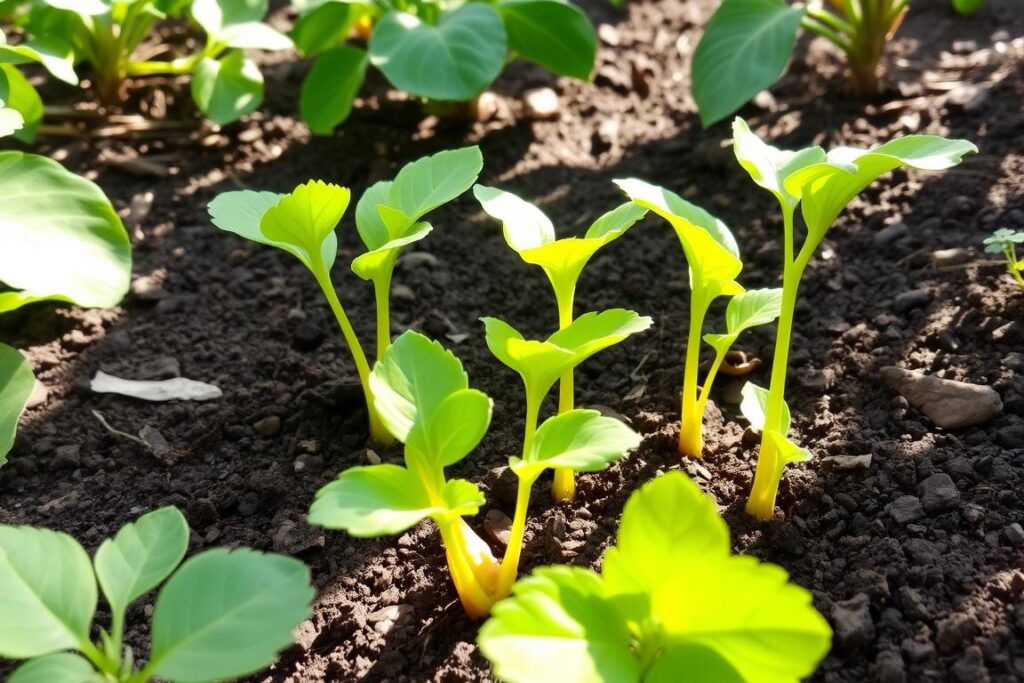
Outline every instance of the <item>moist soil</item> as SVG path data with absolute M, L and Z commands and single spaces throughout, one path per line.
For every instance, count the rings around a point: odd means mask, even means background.
M 118 309 L 92 312 L 40 304 L 4 318 L 0 338 L 26 350 L 42 384 L 0 478 L 0 521 L 65 530 L 91 550 L 125 523 L 156 506 L 178 505 L 192 525 L 191 549 L 244 545 L 296 555 L 310 565 L 319 593 L 313 615 L 275 665 L 252 681 L 489 681 L 488 665 L 473 644 L 478 624 L 465 617 L 448 578 L 438 533 L 427 523 L 397 537 L 364 540 L 308 527 L 303 517 L 316 490 L 345 468 L 371 461 L 400 462 L 400 450 L 371 445 L 352 362 L 315 283 L 294 258 L 211 228 L 204 209 L 215 194 L 240 187 L 284 191 L 312 177 L 362 189 L 423 154 L 465 144 L 481 144 L 486 162 L 481 180 L 538 201 L 565 234 L 576 234 L 623 199 L 610 180 L 632 175 L 670 187 L 721 216 L 734 230 L 748 263 L 740 279 L 750 289 L 779 283 L 781 226 L 773 198 L 753 185 L 730 155 L 727 124 L 701 131 L 688 92 L 689 57 L 714 4 L 708 0 L 633 1 L 623 10 L 588 1 L 602 41 L 593 84 L 556 79 L 537 68 L 516 64 L 495 86 L 498 108 L 485 122 L 438 120 L 374 80 L 350 121 L 331 138 L 312 138 L 293 112 L 304 67 L 279 57 L 266 63 L 268 101 L 260 112 L 220 131 L 191 118 L 186 85 L 178 81 L 134 83 L 127 109 L 164 117 L 168 129 L 88 140 L 44 136 L 37 148 L 99 182 L 124 216 L 135 246 L 134 290 Z M 1024 227 L 1024 19 L 1009 0 L 993 0 L 970 20 L 954 16 L 946 1 L 916 2 L 892 47 L 886 92 L 868 104 L 848 99 L 840 58 L 826 43 L 802 39 L 788 75 L 740 113 L 778 146 L 863 145 L 916 131 L 970 138 L 982 152 L 945 174 L 894 173 L 856 200 L 829 235 L 804 279 L 797 315 L 788 396 L 798 438 L 818 456 L 784 475 L 776 520 L 758 526 L 742 513 L 756 455 L 736 406 L 740 381 L 722 377 L 707 419 L 705 458 L 681 462 L 675 450 L 688 306 L 686 264 L 671 228 L 651 217 L 597 255 L 579 283 L 578 312 L 624 306 L 654 317 L 655 328 L 593 358 L 577 372 L 578 403 L 623 415 L 645 437 L 639 451 L 606 471 L 580 477 L 578 502 L 557 506 L 539 484 L 532 500 L 522 570 L 553 562 L 599 567 L 630 491 L 656 475 L 681 466 L 716 500 L 732 531 L 735 549 L 784 566 L 835 627 L 836 641 L 813 681 L 1024 681 L 1024 481 L 1024 297 L 979 242 L 997 226 Z M 487 352 L 478 317 L 496 315 L 534 335 L 547 335 L 557 324 L 553 298 L 542 272 L 521 262 L 468 194 L 432 215 L 435 233 L 406 252 L 397 271 L 392 307 L 396 333 L 411 327 L 441 340 L 464 361 L 473 385 L 493 397 L 495 417 L 488 436 L 452 473 L 483 484 L 489 503 L 472 522 L 480 531 L 489 511 L 512 515 L 513 491 L 502 466 L 520 447 L 524 396 L 519 380 Z M 951 432 L 940 430 L 879 379 L 888 364 L 994 387 L 1002 399 L 1003 413 L 984 425 Z M 225 397 L 205 403 L 152 404 L 89 391 L 96 370 L 134 379 L 184 376 L 220 385 Z M 344 267 L 362 250 L 349 215 L 341 225 L 336 285 L 367 347 L 372 348 L 372 290 Z M 562 106 L 554 121 L 531 121 L 522 116 L 521 94 L 533 87 L 554 87 Z M 748 380 L 767 384 L 774 328 L 746 332 L 738 346 L 764 363 Z M 128 640 L 144 658 L 153 595 L 131 609 Z M 925 479 L 946 474 L 957 491 L 933 505 Z M 964 248 L 951 265 L 934 265 L 933 251 Z M 147 437 L 150 448 L 105 429 L 99 415 L 114 429 Z M 72 104 L 79 94 L 55 89 L 52 97 Z M 719 305 L 706 329 L 722 327 Z

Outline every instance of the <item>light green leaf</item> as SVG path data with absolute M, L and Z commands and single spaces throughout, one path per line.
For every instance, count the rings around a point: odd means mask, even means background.
M 260 227 L 264 215 L 272 208 L 278 205 L 286 195 L 270 192 L 261 192 L 244 190 L 221 193 L 208 204 L 208 211 L 212 223 L 219 229 L 234 233 L 252 241 L 281 249 L 301 260 L 308 267 L 312 267 L 308 255 L 304 249 L 288 243 L 273 240 L 264 235 Z M 337 255 L 337 237 L 333 232 L 324 239 L 321 249 L 321 256 L 328 272 L 332 267 Z
M 87 660 L 77 654 L 66 652 L 52 654 L 28 661 L 17 668 L 6 683 L 101 683 L 102 679 Z
M 952 4 L 955 10 L 960 14 L 964 16 L 969 16 L 978 10 L 983 4 L 985 0 L 952 0 Z
M 793 50 L 797 30 L 806 11 L 803 5 L 790 5 L 784 0 L 724 0 L 711 19 L 694 53 L 691 75 L 693 94 L 698 106 L 702 124 L 706 127 L 724 118 L 738 109 L 759 91 L 770 86 L 782 74 Z
M 429 420 L 419 420 L 415 422 L 406 439 L 407 449 L 427 458 L 433 466 L 442 468 L 452 465 L 465 457 L 479 444 L 490 424 L 492 413 L 492 401 L 482 392 L 471 389 L 461 389 L 450 394 L 441 402 Z
M 20 130 L 24 127 L 24 120 L 22 116 L 18 111 L 6 107 L 0 104 L 0 137 L 5 137 L 13 134 Z
M 751 131 L 747 123 L 738 116 L 733 123 L 733 147 L 735 155 L 740 164 L 757 184 L 772 193 L 785 208 L 792 209 L 800 199 L 792 195 L 786 190 L 785 183 L 789 176 L 805 167 L 824 162 L 827 158 L 824 149 L 816 146 L 793 152 L 778 149 L 766 143 Z
M 413 15 L 397 11 L 388 12 L 377 24 L 369 42 L 370 62 L 383 72 L 393 86 L 417 96 L 440 100 L 466 100 L 475 97 L 496 79 L 504 66 L 506 54 L 506 33 L 499 14 L 489 4 L 473 2 L 443 14 L 436 25 L 430 25 Z
M 450 517 L 455 516 L 468 516 L 475 515 L 486 501 L 484 495 L 476 485 L 468 481 L 460 479 L 455 479 L 446 482 L 445 486 L 442 492 L 442 496 L 448 508 L 443 514 Z
M 326 1 L 300 14 L 292 29 L 291 36 L 299 52 L 305 56 L 313 56 L 339 46 L 347 38 L 358 21 L 368 10 L 365 5 L 347 2 Z
M 811 451 L 800 446 L 783 435 L 773 430 L 768 430 L 767 435 L 774 445 L 777 454 L 782 464 L 795 464 L 809 461 L 814 458 Z
M 97 587 L 88 555 L 75 540 L 68 535 L 47 530 L 24 527 L 0 526 L 0 656 L 13 659 L 31 658 L 77 647 L 88 638 L 97 600 Z
M 549 418 L 538 428 L 523 459 L 513 458 L 512 469 L 522 476 L 537 476 L 546 468 L 561 467 L 583 472 L 598 471 L 623 457 L 641 442 L 640 436 L 619 420 L 602 416 L 598 411 L 577 409 Z
M 255 110 L 261 103 L 264 92 L 264 84 L 262 75 L 257 65 L 240 51 L 232 50 L 219 59 L 203 58 L 194 70 L 191 86 L 192 96 L 197 106 L 206 116 L 219 125 L 226 125 Z
M 266 16 L 268 9 L 268 0 L 193 0 L 191 7 L 191 13 L 195 21 L 212 37 L 219 37 L 223 28 L 235 24 L 261 21 Z
M 342 529 L 357 537 L 371 537 L 401 533 L 427 517 L 445 509 L 432 505 L 427 491 L 416 475 L 403 467 L 387 464 L 348 468 L 338 478 L 318 491 L 309 512 L 309 523 L 331 529 Z
M 292 49 L 293 45 L 292 40 L 261 21 L 251 21 L 227 25 L 218 36 L 218 40 L 230 48 L 272 51 Z
M 944 170 L 958 165 L 966 154 L 978 152 L 976 146 L 965 140 L 952 140 L 930 135 L 913 135 L 893 140 L 870 150 L 841 147 L 829 151 L 825 162 L 803 167 L 789 175 L 785 181 L 786 192 L 801 199 L 801 210 L 808 229 L 807 244 L 816 246 L 841 212 L 851 200 L 879 177 L 895 169 L 905 167 L 931 171 Z
M 69 44 L 57 39 L 49 37 L 34 38 L 24 43 L 17 45 L 6 44 L 6 38 L 0 30 L 0 63 L 17 65 L 29 62 L 36 62 L 40 64 L 52 75 L 60 80 L 72 85 L 77 85 L 79 80 L 74 70 L 74 55 Z
M 428 223 L 422 222 L 410 226 L 415 229 L 405 236 L 387 242 L 372 251 L 362 254 L 354 259 L 351 267 L 354 273 L 364 280 L 376 280 L 390 281 L 394 267 L 400 252 L 403 247 L 421 240 L 427 236 L 434 228 Z M 388 211 L 385 206 L 381 208 L 384 212 Z
M 477 640 L 482 652 L 493 664 L 496 678 L 511 683 L 613 682 L 618 683 L 639 682 L 641 672 L 640 664 L 630 648 L 632 637 L 628 624 L 607 598 L 600 577 L 592 571 L 578 567 L 554 566 L 538 568 L 531 576 L 516 583 L 511 597 L 497 603 L 492 610 L 492 616 L 481 629 Z
M 388 207 L 390 200 L 390 193 L 393 182 L 389 180 L 381 180 L 370 186 L 363 194 L 357 203 L 355 217 L 357 229 L 362 240 L 369 250 L 379 249 L 392 239 L 388 226 L 384 222 L 380 214 L 379 207 Z
M 7 461 L 7 455 L 13 446 L 19 419 L 25 409 L 34 387 L 35 380 L 31 366 L 18 350 L 4 344 L 0 343 L 0 467 Z
M 741 391 L 742 400 L 740 406 L 741 413 L 750 422 L 753 429 L 759 432 L 763 432 L 765 428 L 766 413 L 769 394 L 769 390 L 747 381 Z M 781 422 L 777 431 L 787 435 L 791 426 L 791 411 L 784 400 L 781 411 Z
M 357 48 L 344 46 L 325 50 L 317 59 L 303 83 L 300 98 L 300 108 L 303 117 L 315 135 L 331 135 L 335 127 L 345 121 L 351 112 L 354 101 L 364 81 L 368 58 L 367 53 Z M 324 7 L 347 7 L 336 2 Z
M 417 160 L 404 166 L 391 184 L 386 205 L 399 211 L 407 217 L 407 221 L 416 221 L 431 211 L 456 198 L 468 190 L 476 180 L 483 167 L 483 156 L 478 146 L 470 146 L 453 150 L 445 150 Z M 484 5 L 470 5 L 469 7 L 487 7 Z
M 135 522 L 126 525 L 120 529 L 114 538 L 105 540 L 96 552 L 94 563 L 96 574 L 101 588 L 114 612 L 123 613 L 129 604 L 159 585 L 179 564 L 187 551 L 189 538 L 189 526 L 178 508 L 165 507 L 143 515 Z
M 0 64 L 0 99 L 4 104 L 6 108 L 16 111 L 20 114 L 23 124 L 14 134 L 16 138 L 25 142 L 32 142 L 44 115 L 44 106 L 40 96 L 34 87 L 28 80 L 16 67 L 9 64 Z
M 332 238 L 334 243 L 330 248 L 332 252 L 336 252 L 336 236 L 334 231 L 347 209 L 351 196 L 350 189 L 312 179 L 281 198 L 277 204 L 264 212 L 259 224 L 260 231 L 268 240 L 293 246 L 290 250 L 312 270 L 319 265 L 314 255 L 323 253 Z
M 266 554 L 246 549 L 216 549 L 204 552 L 186 561 L 164 586 L 157 599 L 152 622 L 152 648 L 149 665 L 154 676 L 184 683 L 236 678 L 258 671 L 271 663 L 278 652 L 293 643 L 293 630 L 311 614 L 311 603 L 314 596 L 309 570 L 302 562 L 282 555 Z
M 468 377 L 458 359 L 438 343 L 415 331 L 407 331 L 397 338 L 374 367 L 369 379 L 376 408 L 385 426 L 400 441 L 405 443 L 415 422 L 429 424 L 444 402 L 455 393 L 468 388 Z
M 596 53 L 596 40 L 594 28 L 584 12 L 572 4 L 558 0 L 500 0 L 496 6 L 504 22 L 509 49 L 523 58 L 541 65 L 560 75 L 568 76 L 584 81 L 589 80 L 594 64 Z
M 487 214 L 502 222 L 505 239 L 511 248 L 521 254 L 554 242 L 556 238 L 552 222 L 540 209 L 511 193 L 481 185 L 475 185 L 473 193 Z
M 104 14 L 111 11 L 112 0 L 43 0 L 43 2 L 51 7 L 72 12 L 79 14 L 94 16 Z
M 0 194 L 4 199 L 0 209 L 0 281 L 11 287 L 25 291 L 27 297 L 4 297 L 0 302 L 0 313 L 30 301 L 53 299 L 72 302 L 87 307 L 109 307 L 118 303 L 130 287 L 131 251 L 127 233 L 112 206 L 100 188 L 90 181 L 67 171 L 60 164 L 45 157 L 14 152 L 1 152 L 0 157 Z
M 727 329 L 730 334 L 737 335 L 750 328 L 771 323 L 779 317 L 782 303 L 782 289 L 776 288 L 744 291 L 731 298 L 726 309 L 726 319 Z

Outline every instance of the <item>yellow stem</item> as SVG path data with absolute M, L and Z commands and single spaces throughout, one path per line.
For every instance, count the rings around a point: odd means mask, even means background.
M 576 488 L 574 472 L 568 468 L 555 468 L 551 491 L 554 499 L 558 502 L 570 502 L 574 500 Z M 561 377 L 559 383 L 559 414 L 563 414 L 574 409 L 574 368 L 570 368 Z M 571 325 L 573 320 L 574 296 L 573 290 L 563 299 L 557 296 L 556 289 L 556 299 L 558 299 L 559 319 L 559 329 L 564 329 Z
M 496 599 L 503 598 L 509 594 L 517 576 L 522 547 L 524 539 L 527 512 L 532 485 L 536 477 L 527 478 L 521 476 L 519 480 L 515 512 L 506 553 L 501 563 Z

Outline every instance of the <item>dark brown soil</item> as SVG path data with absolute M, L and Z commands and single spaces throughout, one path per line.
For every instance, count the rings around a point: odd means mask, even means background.
M 177 504 L 190 518 L 193 548 L 243 544 L 295 554 L 310 564 L 321 594 L 297 644 L 260 681 L 470 681 L 490 678 L 474 643 L 477 625 L 464 616 L 448 579 L 438 535 L 427 523 L 398 538 L 363 540 L 307 528 L 302 520 L 314 492 L 342 469 L 367 461 L 366 420 L 350 359 L 311 277 L 288 255 L 253 245 L 210 227 L 204 206 L 220 191 L 243 187 L 286 191 L 312 176 L 362 189 L 412 159 L 442 148 L 479 142 L 487 162 L 482 180 L 536 199 L 570 233 L 622 200 L 611 179 L 636 175 L 670 187 L 714 211 L 733 227 L 749 264 L 741 279 L 749 287 L 773 285 L 781 275 L 780 226 L 771 196 L 756 189 L 723 146 L 728 126 L 700 131 L 688 92 L 689 57 L 713 3 L 708 0 L 634 1 L 621 13 L 596 0 L 586 5 L 605 37 L 594 84 L 580 85 L 517 65 L 496 87 L 514 114 L 523 90 L 550 84 L 563 95 L 559 120 L 533 123 L 507 115 L 473 125 L 420 118 L 417 105 L 378 87 L 335 138 L 313 140 L 292 113 L 303 69 L 282 61 L 268 66 L 269 101 L 262 113 L 220 132 L 69 143 L 44 138 L 40 148 L 99 182 L 124 212 L 135 239 L 135 276 L 148 282 L 113 312 L 36 307 L 4 318 L 0 338 L 27 350 L 49 397 L 28 412 L 8 466 L 0 474 L 0 522 L 46 526 L 71 533 L 91 550 L 126 521 L 155 506 Z M 786 473 L 778 502 L 786 517 L 759 527 L 741 511 L 753 472 L 754 448 L 744 443 L 732 384 L 721 381 L 708 423 L 706 459 L 681 463 L 674 450 L 688 302 L 684 257 L 670 228 L 652 217 L 598 255 L 581 280 L 579 311 L 625 306 L 655 317 L 656 328 L 592 359 L 577 376 L 579 404 L 608 406 L 628 417 L 646 437 L 639 452 L 607 472 L 582 477 L 578 505 L 556 507 L 539 485 L 533 500 L 523 568 L 559 561 L 597 567 L 616 530 L 623 501 L 639 483 L 680 465 L 721 503 L 737 549 L 785 566 L 837 628 L 835 646 L 814 681 L 1024 681 L 1024 543 L 1011 525 L 1024 521 L 1024 298 L 979 244 L 997 226 L 1024 227 L 1024 19 L 1009 0 L 993 0 L 972 19 L 956 18 L 946 0 L 916 1 L 895 45 L 888 91 L 867 106 L 845 99 L 841 62 L 826 45 L 804 41 L 792 69 L 767 98 L 741 112 L 778 145 L 869 144 L 903 133 L 929 132 L 973 139 L 982 153 L 942 176 L 896 173 L 855 202 L 831 234 L 805 279 L 798 315 L 789 397 L 799 439 L 819 456 L 872 455 L 870 467 L 843 472 L 816 461 Z M 493 314 L 538 335 L 554 329 L 554 303 L 541 271 L 522 264 L 468 195 L 433 215 L 435 231 L 398 270 L 394 314 L 397 329 L 416 328 L 445 342 L 466 364 L 473 384 L 495 400 L 495 422 L 479 450 L 455 470 L 487 486 L 491 509 L 513 512 L 499 468 L 519 447 L 523 399 L 520 381 L 488 354 L 477 318 Z M 942 432 L 879 381 L 878 368 L 891 364 L 993 386 L 1003 398 L 1003 414 L 985 426 Z M 90 393 L 87 380 L 99 369 L 132 379 L 173 372 L 222 386 L 225 398 L 204 404 L 149 404 Z M 350 219 L 345 219 L 335 284 L 369 347 L 372 329 L 371 289 L 344 267 L 361 248 Z M 944 471 L 956 483 L 960 504 L 900 525 L 889 511 L 896 497 L 919 494 L 919 482 Z M 103 428 L 93 411 L 124 432 L 156 428 L 174 450 L 162 457 Z M 748 332 L 739 345 L 767 362 L 752 380 L 766 384 L 774 329 Z M 967 264 L 933 268 L 931 252 L 951 246 L 971 250 Z M 145 655 L 145 600 L 132 610 L 129 640 Z M 895 297 L 916 288 L 927 292 L 911 310 L 896 310 Z M 253 425 L 272 415 L 282 421 L 278 433 L 260 437 Z M 961 82 L 979 85 L 983 94 L 965 107 Z M 400 451 L 376 449 L 384 461 L 397 461 Z M 992 332 L 1016 320 L 1016 336 Z M 136 153 L 156 166 L 123 163 Z

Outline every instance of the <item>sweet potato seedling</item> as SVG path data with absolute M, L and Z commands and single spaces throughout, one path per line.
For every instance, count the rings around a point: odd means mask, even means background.
M 477 637 L 482 653 L 491 661 L 497 678 L 510 683 L 559 683 L 591 681 L 630 683 L 686 680 L 704 683 L 735 681 L 764 681 L 795 683 L 811 675 L 830 648 L 831 630 L 812 604 L 810 592 L 789 582 L 785 570 L 750 557 L 732 555 L 728 529 L 716 512 L 715 503 L 681 472 L 671 472 L 646 484 L 631 496 L 623 512 L 616 545 L 605 554 L 601 573 L 574 566 L 544 566 L 514 585 L 512 596 L 498 603 Z
M 744 330 L 771 322 L 779 316 L 780 290 L 756 290 L 748 292 L 735 280 L 743 266 L 735 239 L 725 224 L 701 208 L 668 190 L 633 178 L 614 181 L 634 202 L 653 211 L 669 222 L 677 233 L 688 262 L 691 293 L 689 326 L 681 404 L 681 420 L 678 450 L 684 456 L 701 457 L 703 449 L 703 420 L 712 384 L 731 347 Z M 702 387 L 698 386 L 701 341 L 705 318 L 713 301 L 722 296 L 731 297 L 726 313 L 727 333 L 706 335 L 702 338 L 715 349 L 715 358 Z
M 310 181 L 286 195 L 269 192 L 235 191 L 221 194 L 210 203 L 209 211 L 213 225 L 256 242 L 276 247 L 296 256 L 312 273 L 328 302 L 351 352 L 365 396 L 369 417 L 371 438 L 386 444 L 393 440 L 377 414 L 369 380 L 370 366 L 363 348 L 335 290 L 330 273 L 337 255 L 336 227 L 347 210 L 351 195 L 349 189 L 318 181 Z M 375 291 L 377 326 L 377 357 L 381 359 L 391 343 L 390 294 L 393 271 L 402 248 L 423 239 L 433 227 L 422 219 L 427 213 L 454 199 L 471 187 L 483 166 L 479 147 L 468 147 L 439 153 L 405 165 L 393 181 L 380 181 L 366 190 L 356 207 L 356 227 L 368 251 L 353 260 L 352 269 L 358 276 L 373 283 Z
M 827 153 L 818 146 L 793 152 L 776 149 L 760 140 L 742 119 L 737 118 L 733 125 L 735 155 L 756 184 L 775 195 L 782 211 L 784 234 L 784 261 L 782 298 L 769 392 L 765 399 L 762 439 L 753 487 L 746 509 L 748 513 L 762 521 L 772 518 L 780 478 L 787 463 L 805 460 L 809 453 L 788 439 L 789 421 L 784 395 L 796 300 L 801 278 L 815 252 L 836 219 L 851 200 L 882 175 L 902 167 L 931 171 L 948 169 L 960 163 L 964 155 L 978 150 L 967 140 L 952 140 L 930 135 L 913 135 L 893 140 L 871 149 L 835 148 Z M 795 213 L 799 205 L 806 231 L 802 244 L 797 245 Z
M 494 602 L 508 595 L 517 574 L 532 484 L 547 468 L 562 467 L 595 472 L 622 457 L 639 443 L 639 436 L 622 423 L 589 410 L 574 410 L 551 418 L 527 434 L 520 457 L 510 458 L 510 468 L 519 478 L 516 506 L 506 553 L 501 561 L 496 560 L 488 546 L 464 520 L 485 504 L 480 488 L 465 479 L 447 479 L 444 469 L 465 458 L 481 441 L 491 421 L 492 401 L 482 392 L 469 388 L 467 376 L 457 358 L 439 344 L 418 333 L 409 330 L 398 337 L 375 366 L 370 379 L 378 413 L 395 438 L 404 443 L 404 465 L 382 464 L 350 468 L 318 492 L 309 514 L 310 523 L 364 537 L 400 533 L 429 517 L 437 526 L 445 548 L 450 574 L 466 612 L 474 618 L 486 617 Z M 585 321 L 585 328 L 567 330 L 575 344 L 562 355 L 582 359 L 588 350 L 604 342 L 585 339 L 593 330 Z M 522 360 L 554 380 L 562 369 L 545 357 Z M 533 350 L 534 342 L 515 343 L 513 335 L 504 338 L 517 350 Z
M 552 222 L 540 209 L 512 194 L 498 189 L 477 185 L 473 192 L 487 214 L 501 222 L 506 242 L 527 263 L 539 266 L 544 270 L 553 288 L 557 308 L 559 329 L 564 330 L 573 322 L 576 287 L 583 269 L 599 249 L 621 236 L 633 225 L 647 214 L 647 210 L 632 202 L 628 202 L 601 216 L 593 223 L 582 238 L 572 237 L 557 239 Z M 569 470 L 555 470 L 552 492 L 556 500 L 570 500 L 574 498 L 575 485 L 573 473 Z M 571 411 L 575 404 L 574 375 L 571 367 L 561 376 L 559 386 L 559 413 Z M 541 393 L 541 398 L 548 392 L 549 386 Z
M 692 68 L 693 93 L 703 124 L 708 126 L 732 114 L 761 90 L 770 86 L 780 77 L 792 54 L 798 29 L 803 28 L 830 41 L 846 55 L 852 89 L 859 97 L 873 96 L 879 90 L 879 65 L 888 41 L 899 27 L 909 6 L 909 0 L 818 0 L 791 4 L 785 0 L 723 0 L 710 21 L 695 51 Z
M 293 640 L 292 631 L 310 615 L 313 594 L 308 567 L 293 558 L 243 549 L 216 549 L 200 553 L 181 564 L 188 546 L 189 527 L 177 508 L 167 507 L 145 514 L 99 546 L 92 563 L 83 548 L 67 534 L 36 528 L 0 525 L 0 657 L 26 661 L 8 678 L 10 683 L 98 682 L 141 683 L 154 679 L 173 681 L 215 681 L 241 677 L 266 667 Z M 137 662 L 131 648 L 124 648 L 123 639 L 127 607 L 160 585 L 149 630 L 152 644 L 147 663 Z M 97 581 L 112 614 L 109 629 L 100 628 L 98 642 L 90 638 L 97 605 Z
M 1001 227 L 983 241 L 986 252 L 991 253 L 1002 254 L 1006 261 L 1008 272 L 1020 287 L 1024 290 L 1024 259 L 1017 259 L 1016 245 L 1024 243 L 1024 231 L 1017 231 Z

